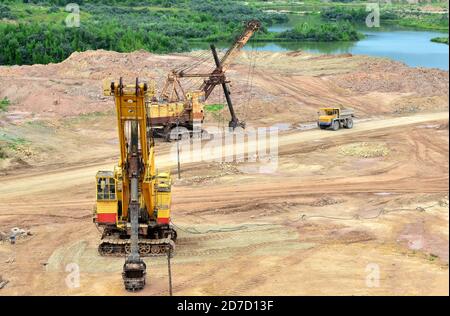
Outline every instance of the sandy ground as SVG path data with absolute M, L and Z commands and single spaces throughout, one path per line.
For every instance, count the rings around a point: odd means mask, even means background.
M 253 59 L 245 53 L 232 68 L 229 76 L 242 81 L 250 63 L 255 64 L 251 102 L 247 102 L 245 84 L 233 84 L 238 113 L 253 127 L 280 124 L 283 128 L 278 135 L 278 155 L 275 167 L 268 170 L 263 162 L 232 162 L 196 161 L 183 163 L 181 177 L 173 186 L 173 221 L 178 226 L 179 238 L 172 263 L 174 294 L 209 295 L 449 295 L 448 270 L 448 174 L 448 72 L 410 68 L 398 63 L 365 57 L 308 55 L 299 52 L 287 54 L 262 54 Z M 24 67 L 0 67 L 0 76 L 8 78 L 15 88 L 1 87 L 0 96 L 8 95 L 13 102 L 10 111 L 1 115 L 2 134 L 27 139 L 13 158 L 4 160 L 0 178 L 0 232 L 17 226 L 31 231 L 32 235 L 19 239 L 16 244 L 0 243 L 0 276 L 10 282 L 0 291 L 0 295 L 125 295 L 120 274 L 124 259 L 99 257 L 96 251 L 100 236 L 91 219 L 94 200 L 94 177 L 97 170 L 112 168 L 117 158 L 117 140 L 111 100 L 100 96 L 100 78 L 122 72 L 131 76 L 128 67 L 159 74 L 174 63 L 187 62 L 196 56 L 159 56 L 143 53 L 125 54 L 90 52 L 76 55 L 61 64 Z M 349 104 L 357 110 L 357 119 L 353 130 L 321 131 L 311 125 L 318 106 L 335 102 Z M 168 295 L 166 258 L 147 259 L 149 284 L 139 295 Z M 157 166 L 175 171 L 173 145 L 157 141 Z M 80 269 L 79 287 L 68 286 L 73 278 L 73 263 Z M 21 86 L 41 88 L 48 100 L 32 89 L 22 92 Z M 55 103 L 49 91 L 69 97 Z M 221 125 L 210 117 L 208 125 Z M 114 72 L 105 66 L 115 62 Z

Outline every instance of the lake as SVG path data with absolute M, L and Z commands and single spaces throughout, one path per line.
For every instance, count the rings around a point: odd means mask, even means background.
M 291 43 L 265 43 L 265 45 L 257 47 L 258 50 L 281 51 L 298 49 L 313 52 L 332 54 L 349 53 L 354 54 L 386 57 L 403 62 L 413 67 L 424 67 L 437 68 L 447 70 L 449 69 L 449 46 L 444 44 L 436 43 L 429 41 L 435 37 L 447 37 L 448 33 L 425 31 L 408 30 L 391 28 L 378 30 L 368 29 L 359 29 L 361 33 L 365 34 L 365 38 L 357 42 L 345 43 L 307 43 L 303 42 Z M 279 25 L 268 28 L 272 32 L 281 32 L 291 28 L 290 26 L 284 25 Z M 250 46 L 245 49 L 251 49 Z
M 366 29 L 359 30 L 365 34 L 365 38 L 357 42 L 255 42 L 251 42 L 242 49 L 247 50 L 270 51 L 276 52 L 283 51 L 301 50 L 311 52 L 326 54 L 335 54 L 350 53 L 356 55 L 364 55 L 384 57 L 403 62 L 412 67 L 422 67 L 437 68 L 445 70 L 449 70 L 449 46 L 445 44 L 435 43 L 430 41 L 431 38 L 444 36 L 447 37 L 448 33 L 428 31 L 421 31 L 398 29 L 382 29 L 378 30 Z M 290 28 L 290 26 L 284 25 L 279 25 L 268 28 L 272 32 L 281 32 Z M 197 48 L 208 49 L 208 44 L 195 47 Z M 218 48 L 224 48 L 229 46 L 224 44 L 218 44 Z

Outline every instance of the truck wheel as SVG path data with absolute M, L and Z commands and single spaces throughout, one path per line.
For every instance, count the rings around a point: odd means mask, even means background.
M 169 131 L 168 133 L 166 133 L 164 134 L 164 138 L 166 142 L 171 142 L 171 135 Z
M 180 128 L 180 130 L 178 132 L 176 127 L 172 127 L 169 131 L 165 136 L 166 141 L 168 142 L 180 140 L 186 140 L 190 139 L 190 133 L 184 128 Z
M 190 139 L 190 133 L 187 131 L 183 131 L 185 132 L 181 132 L 178 136 L 178 139 L 184 141 Z
M 336 120 L 332 122 L 331 128 L 333 131 L 337 131 L 339 129 L 340 125 L 339 121 Z
M 350 118 L 349 117 L 346 121 L 346 125 L 345 126 L 346 128 L 351 129 L 353 126 L 353 120 Z

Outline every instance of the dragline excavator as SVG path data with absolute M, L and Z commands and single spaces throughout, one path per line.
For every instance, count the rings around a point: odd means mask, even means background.
M 174 247 L 177 234 L 170 222 L 171 194 L 171 175 L 167 172 L 156 172 L 155 163 L 154 143 L 152 136 L 147 134 L 147 109 L 144 99 L 154 93 L 145 83 L 140 83 L 138 79 L 131 85 L 124 85 L 122 78 L 117 82 L 112 82 L 109 89 L 105 89 L 104 94 L 114 96 L 117 118 L 120 153 L 119 164 L 111 171 L 98 171 L 96 178 L 96 205 L 94 213 L 94 222 L 102 231 L 101 243 L 98 249 L 101 256 L 125 256 L 126 260 L 123 269 L 123 277 L 125 288 L 131 291 L 141 290 L 145 286 L 146 267 L 142 257 L 170 254 Z
M 181 126 L 188 130 L 192 134 L 195 122 L 203 123 L 204 119 L 204 112 L 203 105 L 217 85 L 221 85 L 226 99 L 231 118 L 229 125 L 230 128 L 245 127 L 245 123 L 239 121 L 234 110 L 230 95 L 229 82 L 226 78 L 225 73 L 234 58 L 261 26 L 260 22 L 256 20 L 252 20 L 247 22 L 244 30 L 221 59 L 219 59 L 215 46 L 210 45 L 215 64 L 214 70 L 209 73 L 188 73 L 183 70 L 173 70 L 169 73 L 164 86 L 160 94 L 159 99 L 155 97 L 147 100 L 150 127 L 154 135 L 163 137 L 167 140 L 176 139 L 182 137 L 178 133 L 178 127 Z M 180 81 L 181 78 L 205 78 L 198 90 L 185 92 Z

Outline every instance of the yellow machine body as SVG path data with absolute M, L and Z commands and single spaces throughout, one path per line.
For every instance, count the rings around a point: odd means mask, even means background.
M 148 90 L 147 85 L 142 83 L 135 85 L 125 85 L 113 82 L 109 88 L 104 86 L 104 95 L 114 95 L 117 120 L 120 157 L 117 165 L 113 171 L 99 171 L 96 175 L 96 206 L 94 216 L 94 222 L 105 230 L 103 238 L 109 238 L 109 244 L 115 244 L 114 238 L 118 240 L 125 240 L 129 238 L 131 230 L 129 209 L 130 203 L 133 199 L 131 189 L 131 170 L 138 170 L 134 176 L 138 181 L 138 196 L 134 197 L 139 204 L 139 238 L 143 240 L 153 240 L 152 246 L 156 247 L 155 239 L 176 239 L 176 233 L 171 227 L 170 223 L 171 197 L 171 179 L 170 172 L 163 172 L 157 173 L 155 167 L 155 156 L 153 138 L 148 132 L 148 110 L 152 111 L 152 107 L 147 107 L 146 100 L 154 93 Z M 139 159 L 129 159 L 132 154 L 130 149 L 134 146 L 137 150 Z M 135 168 L 130 168 L 130 164 L 134 161 L 138 161 L 139 166 Z M 102 247 L 101 252 L 109 251 L 108 247 Z M 149 246 L 142 251 L 154 251 Z M 131 143 L 131 139 L 138 139 L 137 144 Z
M 340 109 L 338 108 L 320 108 L 319 122 L 331 124 L 332 120 L 339 117 L 339 113 Z
M 170 131 L 170 129 L 177 125 L 177 121 L 181 126 L 188 126 L 191 130 L 195 122 L 203 123 L 205 115 L 204 114 L 204 103 L 201 101 L 204 96 L 204 91 L 193 91 L 185 94 L 183 101 L 177 101 L 169 102 L 171 101 L 158 102 L 153 98 L 147 101 L 148 116 L 150 121 L 151 128 L 157 131 L 159 129 L 161 135 L 167 135 Z

